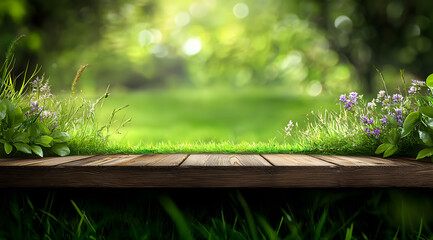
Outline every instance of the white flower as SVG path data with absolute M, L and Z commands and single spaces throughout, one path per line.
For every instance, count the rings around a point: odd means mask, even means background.
M 284 131 L 286 134 L 287 135 L 291 136 L 291 132 L 294 126 L 293 122 L 290 120 L 286 127 L 285 126 Z
M 386 92 L 383 90 L 379 91 L 379 92 L 377 96 L 377 98 L 381 98 L 385 96 Z

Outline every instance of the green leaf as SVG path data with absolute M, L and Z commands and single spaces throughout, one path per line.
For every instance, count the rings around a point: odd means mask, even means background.
M 433 155 L 433 148 L 424 148 L 426 149 L 422 149 L 418 154 L 416 158 L 416 159 L 420 159 L 431 156 Z
M 13 127 L 16 127 L 20 125 L 24 120 L 24 115 L 21 108 L 20 107 L 16 107 L 15 110 L 14 118 L 14 122 Z
M 50 147 L 50 144 L 53 140 L 53 138 L 49 136 L 45 135 L 38 137 L 34 142 L 39 145 L 46 147 Z
M 29 128 L 30 135 L 31 137 L 35 137 L 39 135 L 40 135 L 40 131 L 39 130 L 36 126 L 37 126 L 36 124 L 32 124 Z
M 51 148 L 53 152 L 60 156 L 65 156 L 70 154 L 70 150 L 68 146 L 67 145 L 63 143 L 58 143 L 60 144 L 56 144 Z
M 56 131 L 51 134 L 51 138 L 52 136 L 56 142 L 64 142 L 70 139 L 70 137 L 68 133 L 64 132 L 62 132 Z
M 29 143 L 29 134 L 26 132 L 21 132 L 17 134 L 16 134 L 13 139 L 14 143 L 15 142 Z
M 12 145 L 6 142 L 5 144 L 4 142 L 4 149 L 6 153 L 6 154 L 10 154 L 11 153 L 13 149 Z
M 422 125 L 418 131 L 420 139 L 428 146 L 433 146 L 433 133 L 429 128 Z
M 393 146 L 392 144 L 388 143 L 384 143 L 380 145 L 379 145 L 375 152 L 375 154 L 379 154 L 384 152 L 389 148 Z
M 22 143 L 15 143 L 13 144 L 17 149 L 17 150 L 22 152 L 30 154 L 32 153 L 31 148 L 28 144 Z
M 385 151 L 383 157 L 385 158 L 390 156 L 397 152 L 398 148 L 396 145 L 393 145 Z
M 423 106 L 425 107 L 421 107 L 420 110 L 423 115 L 425 115 L 430 118 L 433 118 L 433 107 L 431 106 Z
M 32 151 L 37 155 L 41 157 L 43 157 L 43 151 L 41 147 L 36 145 L 32 145 L 30 146 Z
M 433 74 L 431 74 L 427 77 L 426 81 L 426 85 L 429 87 L 433 87 Z
M 7 107 L 7 115 L 6 115 L 9 128 L 10 127 L 12 127 L 14 122 L 15 116 L 15 109 L 14 105 L 9 101 L 10 100 L 4 99 L 5 102 Z
M 50 135 L 50 131 L 49 130 L 45 124 L 39 121 L 37 121 L 36 127 L 38 131 L 39 132 L 44 135 Z
M 5 100 L 1 100 L 0 103 L 0 120 L 4 119 L 6 116 L 7 109 L 7 105 Z
M 387 136 L 387 139 L 391 144 L 396 145 L 397 145 L 400 139 L 400 132 L 397 132 L 395 128 L 393 128 L 393 130 L 392 128 Z
M 402 137 L 404 137 L 408 135 L 416 126 L 420 121 L 420 113 L 418 112 L 411 112 L 406 118 L 403 124 L 403 128 Z

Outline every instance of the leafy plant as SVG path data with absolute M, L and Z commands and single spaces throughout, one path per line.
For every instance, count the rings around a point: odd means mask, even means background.
M 419 159 L 432 156 L 433 154 L 433 100 L 432 96 L 433 88 L 433 73 L 427 77 L 425 84 L 421 85 L 424 87 L 427 87 L 427 96 L 423 96 L 421 95 L 417 96 L 418 109 L 410 113 L 406 118 L 403 125 L 402 137 L 409 137 L 413 132 L 412 136 L 421 141 L 417 141 L 422 143 L 423 149 L 419 151 L 416 158 Z
M 40 70 L 37 66 L 30 76 L 27 75 L 28 68 L 21 74 L 22 78 L 16 78 L 12 75 L 15 59 L 13 53 L 15 46 L 22 37 L 20 37 L 12 43 L 8 51 L 4 62 L 0 70 L 1 75 L 0 88 L 0 142 L 3 146 L 4 153 L 8 155 L 15 152 L 14 150 L 28 154 L 35 154 L 41 157 L 44 157 L 44 150 L 48 150 L 60 156 L 68 155 L 70 152 L 66 142 L 70 138 L 68 134 L 58 130 L 56 125 L 52 121 L 48 120 L 50 117 L 50 112 L 38 106 L 37 102 L 31 102 L 30 106 L 20 107 L 24 104 L 26 97 L 25 93 L 31 80 L 32 80 Z
M 43 119 L 41 118 L 42 110 L 38 112 L 33 108 L 30 107 L 23 109 L 19 106 L 15 106 L 9 99 L 0 99 L 0 143 L 3 143 L 5 154 L 11 154 L 15 150 L 28 154 L 32 154 L 32 152 L 41 157 L 45 154 L 43 149 L 50 150 L 60 156 L 68 155 L 70 151 L 66 143 L 70 137 L 67 133 L 59 131 L 53 125 L 52 129 L 49 129 Z
M 341 95 L 339 99 L 340 111 L 335 113 L 326 111 L 322 114 L 313 114 L 316 121 L 308 124 L 307 129 L 296 134 L 302 145 L 314 146 L 317 152 L 325 152 L 329 153 L 342 152 L 342 145 L 346 148 L 344 152 L 370 154 L 370 146 L 375 149 L 374 153 L 388 157 L 398 153 L 413 154 L 408 151 L 417 151 L 417 159 L 433 156 L 433 73 L 424 81 L 413 80 L 410 86 L 406 85 L 403 71 L 401 71 L 401 77 L 404 87 L 404 91 L 391 94 L 387 90 L 382 73 L 378 70 L 384 85 L 384 90 L 379 91 L 377 97 L 368 102 L 364 100 L 363 96 L 355 92 Z M 293 123 L 289 123 L 285 130 L 287 136 L 291 132 Z

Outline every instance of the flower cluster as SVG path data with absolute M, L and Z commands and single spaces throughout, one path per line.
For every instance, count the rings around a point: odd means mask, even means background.
M 358 93 L 354 92 L 351 92 L 347 97 L 346 94 L 341 95 L 339 99 L 341 101 L 338 103 L 343 104 L 344 104 L 345 109 L 350 110 L 348 111 L 353 111 L 353 106 L 358 104 Z
M 375 138 L 376 140 L 379 135 L 380 137 L 380 133 L 382 131 L 378 128 L 375 128 L 374 125 L 374 118 L 372 117 L 369 118 L 368 116 L 361 116 L 361 118 L 360 120 L 365 126 L 364 132 L 366 132 L 367 136 L 370 136 Z
M 360 122 L 363 130 L 367 136 L 377 139 L 385 129 L 388 129 L 394 127 L 401 126 L 404 120 L 403 113 L 403 109 L 408 100 L 398 93 L 389 96 L 386 91 L 382 90 L 378 92 L 377 97 L 370 102 L 368 102 L 364 105 L 363 101 L 359 101 L 360 96 L 355 92 L 353 92 L 348 95 L 344 94 L 340 96 L 339 103 L 344 105 L 345 110 L 353 112 L 353 116 Z M 358 105 L 358 107 L 354 109 L 353 105 Z M 380 108 L 376 106 L 380 104 Z M 422 84 L 417 82 L 416 82 L 416 84 Z
M 289 136 L 291 136 L 291 132 L 293 129 L 293 128 L 295 125 L 293 122 L 293 121 L 290 120 L 286 127 L 284 129 L 285 134 Z M 297 122 L 296 124 L 297 127 Z
M 57 126 L 57 122 L 55 121 L 57 117 L 57 114 L 54 112 L 47 110 L 43 110 L 43 107 L 39 105 L 38 101 L 35 101 L 31 100 L 30 105 L 30 110 L 23 114 L 27 117 L 32 118 L 39 118 L 41 122 L 42 121 L 45 119 L 49 120 L 53 120 L 53 128 L 56 128 Z
M 365 133 L 366 131 L 367 136 L 371 137 L 375 137 L 373 138 L 378 139 L 378 136 L 380 136 L 381 130 L 382 129 L 376 128 L 372 130 L 371 128 L 367 127 L 366 127 L 364 131 Z
M 392 98 L 393 102 L 396 103 L 402 100 L 403 98 L 404 97 L 400 94 L 394 94 Z
M 417 93 L 421 88 L 421 86 L 427 85 L 425 81 L 413 80 L 412 81 L 411 86 L 408 91 L 409 94 L 413 94 L 412 95 Z
M 31 82 L 32 88 L 32 93 L 37 95 L 38 100 L 39 99 L 41 98 L 43 99 L 47 99 L 53 96 L 53 95 L 51 92 L 51 87 L 49 84 L 49 80 L 42 76 L 41 78 L 37 77 Z
M 395 117 L 397 121 L 399 124 L 399 126 L 402 122 L 403 124 L 403 118 L 402 113 L 403 113 L 402 109 L 397 108 L 393 110 L 395 111 L 390 113 L 390 114 Z

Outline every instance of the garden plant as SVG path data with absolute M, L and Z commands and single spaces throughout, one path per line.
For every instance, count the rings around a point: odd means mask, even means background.
M 70 146 L 75 147 L 74 151 L 79 151 L 80 147 L 86 149 L 96 146 L 102 147 L 106 145 L 108 137 L 111 133 L 110 128 L 114 121 L 115 114 L 127 106 L 113 110 L 106 124 L 101 126 L 95 119 L 95 109 L 103 104 L 104 99 L 108 97 L 108 87 L 105 94 L 94 102 L 75 96 L 75 88 L 82 73 L 87 65 L 80 67 L 72 84 L 70 96 L 59 99 L 51 93 L 51 87 L 47 78 L 37 76 L 41 69 L 37 65 L 33 71 L 29 73 L 28 68 L 17 77 L 13 76 L 15 59 L 13 54 L 15 47 L 22 37 L 18 37 L 10 46 L 0 70 L 1 75 L 0 82 L 0 141 L 2 145 L 0 152 L 2 156 L 16 156 L 22 154 L 33 154 L 42 157 L 47 153 L 62 156 L 70 155 Z M 128 118 L 119 128 L 129 122 Z
M 353 92 L 339 96 L 340 111 L 336 112 L 325 111 L 324 113 L 313 114 L 315 118 L 306 129 L 302 129 L 293 134 L 295 138 L 305 146 L 316 146 L 319 152 L 323 150 L 333 152 L 330 142 L 345 143 L 341 145 L 337 144 L 336 152 L 347 151 L 351 148 L 356 152 L 371 154 L 370 149 L 375 148 L 375 154 L 382 154 L 385 158 L 395 154 L 406 155 L 416 155 L 417 159 L 433 156 L 433 100 L 432 96 L 433 82 L 433 74 L 427 77 L 426 81 L 413 80 L 408 85 L 404 78 L 404 71 L 401 71 L 401 79 L 403 83 L 403 89 L 394 93 L 388 92 L 382 73 L 378 70 L 384 85 L 384 90 L 379 91 L 376 98 L 367 101 L 363 95 Z M 284 129 L 284 134 L 288 136 L 292 135 L 295 125 L 291 120 Z

